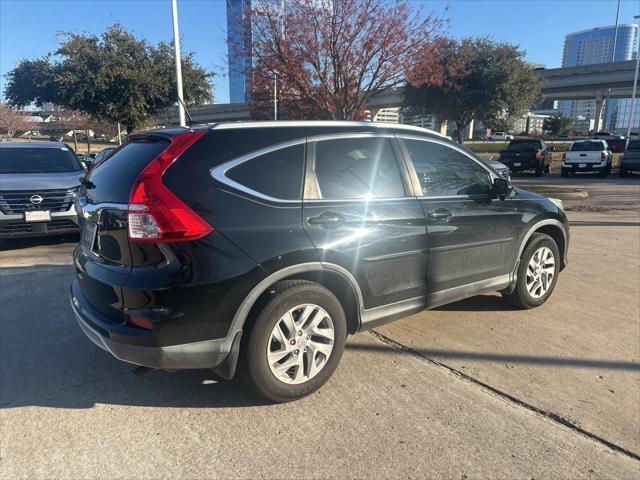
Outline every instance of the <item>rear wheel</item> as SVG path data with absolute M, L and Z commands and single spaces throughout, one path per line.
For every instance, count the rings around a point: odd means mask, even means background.
M 561 171 L 561 177 L 566 178 L 569 176 L 569 170 L 564 168 L 562 168 Z
M 602 170 L 600 171 L 600 175 L 603 179 L 604 178 L 608 177 L 611 172 L 611 166 L 607 166 Z
M 543 165 L 540 165 L 536 167 L 535 173 L 537 177 L 541 177 L 544 175 L 545 171 L 545 169 Z
M 263 300 L 260 311 L 256 317 L 243 350 L 243 375 L 247 382 L 263 396 L 271 401 L 281 403 L 301 398 L 317 390 L 331 377 L 341 358 L 346 340 L 347 330 L 345 314 L 339 300 L 325 287 L 309 281 L 293 280 L 278 283 Z
M 522 254 L 518 268 L 516 286 L 512 293 L 503 293 L 503 297 L 508 301 L 519 308 L 528 309 L 536 307 L 545 303 L 552 293 L 555 287 L 559 271 L 560 257 L 559 250 L 553 238 L 545 234 L 537 233 L 532 236 Z
M 628 176 L 628 172 L 625 168 L 621 167 L 620 170 L 620 177 L 626 177 Z

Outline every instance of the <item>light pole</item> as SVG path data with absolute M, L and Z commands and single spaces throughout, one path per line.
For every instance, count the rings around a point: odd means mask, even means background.
M 639 45 L 638 50 L 636 54 L 636 67 L 635 71 L 633 87 L 632 92 L 631 113 L 627 130 L 627 140 L 630 136 L 632 123 L 634 120 L 634 116 L 636 112 L 636 90 L 638 82 L 638 78 L 640 66 L 640 35 L 636 35 L 639 37 Z M 639 24 L 638 19 L 640 19 L 640 15 L 634 16 L 637 25 Z M 640 124 L 638 133 L 640 134 Z
M 186 126 L 184 106 L 182 81 L 181 60 L 180 50 L 179 31 L 178 23 L 177 0 L 172 0 L 172 15 L 173 23 L 174 43 L 175 65 L 177 89 L 179 120 L 180 126 Z

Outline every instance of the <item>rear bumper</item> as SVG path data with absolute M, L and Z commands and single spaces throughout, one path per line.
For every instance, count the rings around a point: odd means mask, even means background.
M 599 163 L 565 163 L 567 162 L 562 163 L 562 169 L 567 170 L 574 172 L 583 172 L 598 171 L 607 168 L 608 162 L 604 161 Z
M 630 171 L 640 171 L 640 159 L 635 159 L 631 160 L 623 160 L 621 163 L 620 168 L 623 169 Z
M 105 319 L 84 299 L 76 280 L 71 288 L 70 297 L 71 306 L 77 321 L 81 329 L 90 340 L 99 347 L 107 351 L 120 360 L 145 367 L 170 370 L 177 369 L 188 369 L 213 368 L 221 366 L 234 351 L 232 370 L 234 370 L 240 331 L 237 336 L 238 340 L 234 341 L 234 337 L 228 337 L 185 344 L 157 347 L 138 345 L 116 340 L 127 335 L 127 330 L 131 330 L 131 336 L 140 335 L 140 329 L 112 323 Z

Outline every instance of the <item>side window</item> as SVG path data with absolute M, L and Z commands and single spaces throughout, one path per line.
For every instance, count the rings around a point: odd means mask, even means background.
M 261 155 L 237 165 L 226 172 L 226 176 L 232 180 L 250 189 L 267 196 L 284 200 L 299 200 L 301 196 L 304 156 L 304 144 L 301 144 L 280 149 Z
M 364 137 L 366 138 L 349 138 L 320 141 L 316 143 L 315 162 L 315 172 L 321 199 L 389 198 L 404 197 L 405 193 L 398 165 L 389 138 Z
M 491 180 L 488 171 L 465 155 L 454 149 L 444 145 L 428 141 L 412 140 L 404 140 L 405 145 L 408 150 L 422 189 L 422 196 L 447 196 L 488 194 L 491 189 Z

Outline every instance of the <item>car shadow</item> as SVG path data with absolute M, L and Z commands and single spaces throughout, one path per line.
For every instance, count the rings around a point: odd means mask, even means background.
M 455 302 L 437 307 L 433 311 L 458 311 L 462 312 L 473 311 L 479 312 L 492 311 L 505 311 L 516 310 L 516 308 L 510 304 L 500 296 L 494 294 L 490 295 L 480 295 L 471 297 Z
M 80 239 L 80 233 L 69 233 L 71 234 L 45 236 L 41 237 L 19 238 L 12 238 L 0 239 L 0 251 L 8 251 L 34 247 L 41 246 L 54 246 L 69 243 L 78 243 Z

